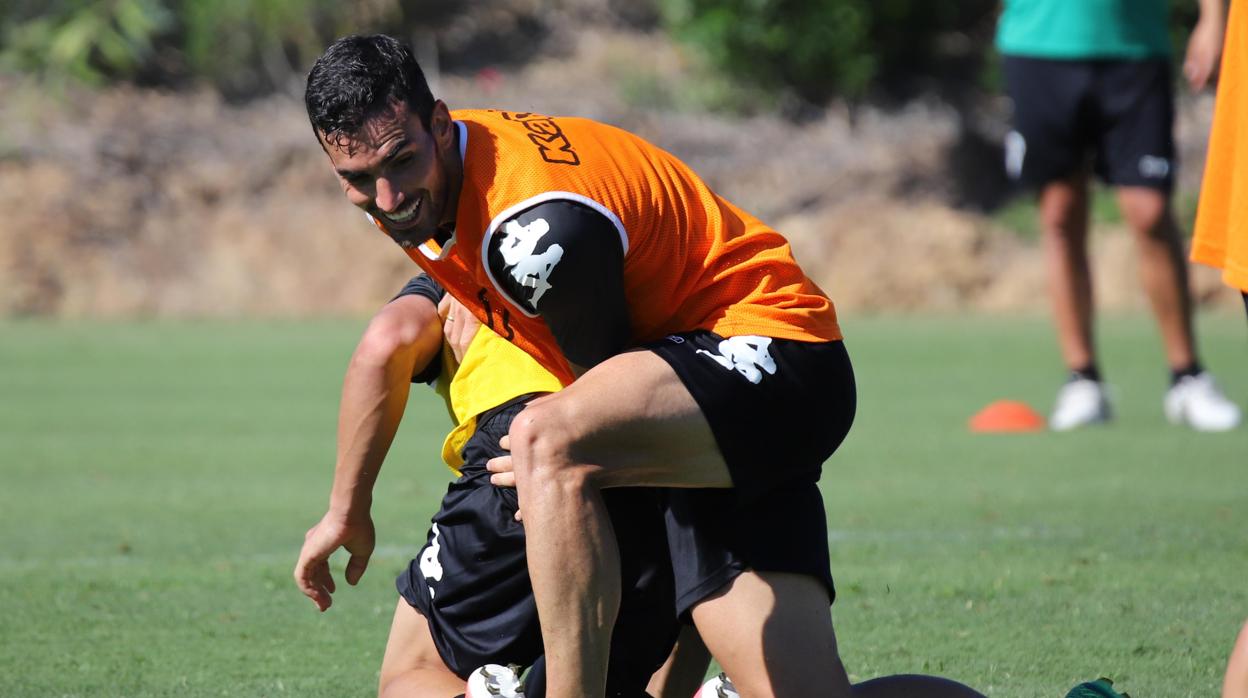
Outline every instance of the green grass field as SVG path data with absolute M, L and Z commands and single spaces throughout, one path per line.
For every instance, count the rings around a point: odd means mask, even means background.
M 8 321 L 0 328 L 0 696 L 362 696 L 371 694 L 394 603 L 393 577 L 417 548 L 449 475 L 436 459 L 447 417 L 431 393 L 417 392 L 375 500 L 379 550 L 359 588 L 340 589 L 334 608 L 322 616 L 295 588 L 289 576 L 305 529 L 323 513 L 331 470 L 337 389 L 362 320 L 325 322 L 76 324 Z M 997 696 L 1061 696 L 1076 682 L 1107 674 L 1138 698 L 1216 695 L 1226 654 L 1248 610 L 1248 430 L 1203 436 L 1164 423 L 1159 407 L 1165 376 L 1153 327 L 1143 318 L 1108 319 L 1101 334 L 1105 365 L 1121 416 L 1114 426 L 1080 434 L 969 435 L 966 418 L 993 398 L 1022 398 L 1044 411 L 1062 377 L 1047 322 L 1037 318 L 850 318 L 845 323 L 860 382 L 860 413 L 850 439 L 825 470 L 834 570 L 841 595 L 833 610 L 846 663 L 855 678 L 909 671 L 944 673 Z M 1201 318 L 1203 352 L 1229 394 L 1248 403 L 1248 334 L 1241 314 Z

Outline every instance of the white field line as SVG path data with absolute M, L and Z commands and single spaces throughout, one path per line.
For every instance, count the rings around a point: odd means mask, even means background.
M 915 543 L 959 543 L 1019 540 L 1069 540 L 1085 537 L 1086 531 L 1079 527 L 989 527 L 965 530 L 831 530 L 828 536 L 835 557 L 836 543 L 878 542 Z M 180 564 L 194 564 L 196 558 L 187 554 L 174 557 L 145 555 L 140 551 L 112 555 L 64 556 L 47 559 L 0 557 L 0 572 L 15 572 L 43 570 L 58 570 L 175 563 Z M 201 566 L 213 568 L 221 566 L 279 565 L 287 564 L 293 568 L 298 556 L 298 546 L 293 545 L 289 550 L 205 557 Z M 421 545 L 380 545 L 373 552 L 372 563 L 396 559 L 402 561 L 414 558 Z M 346 562 L 342 552 L 334 557 L 341 565 Z
M 68 569 L 118 566 L 174 564 L 207 567 L 259 565 L 263 566 L 288 563 L 292 570 L 298 558 L 299 548 L 294 545 L 290 550 L 279 552 L 261 552 L 229 556 L 212 556 L 204 558 L 200 565 L 195 565 L 196 557 L 187 555 L 169 556 L 144 555 L 138 552 L 103 555 L 61 557 L 49 559 L 17 559 L 9 557 L 0 557 L 0 571 L 15 572 L 48 569 Z M 375 564 L 384 559 L 411 559 L 420 551 L 418 546 L 376 546 L 370 564 Z M 335 555 L 335 562 L 341 554 L 341 562 L 345 564 L 345 552 Z

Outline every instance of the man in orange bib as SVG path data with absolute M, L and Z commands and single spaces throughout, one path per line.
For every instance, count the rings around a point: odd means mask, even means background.
M 533 356 L 567 387 L 531 402 L 514 420 L 503 446 L 511 452 L 488 463 L 495 485 L 516 487 L 523 519 L 529 570 L 542 627 L 550 698 L 603 696 L 609 644 L 621 594 L 617 538 L 602 502 L 603 489 L 640 486 L 666 489 L 664 512 L 676 586 L 676 613 L 694 624 L 742 696 L 849 696 L 851 688 L 837 651 L 828 605 L 834 597 L 822 496 L 816 486 L 823 463 L 846 437 L 856 406 L 854 378 L 831 300 L 797 267 L 785 238 L 712 192 L 698 176 L 673 156 L 627 132 L 584 119 L 492 110 L 451 111 L 432 95 L 409 49 L 387 36 L 342 38 L 327 49 L 309 74 L 305 101 L 314 130 L 348 196 L 423 269 L 486 325 Z M 929 677 L 887 677 L 858 690 L 877 695 L 979 695 L 961 685 Z
M 1194 261 L 1222 269 L 1224 282 L 1240 291 L 1248 311 L 1248 219 L 1242 202 L 1248 201 L 1248 113 L 1248 43 L 1248 10 L 1243 3 L 1232 3 L 1227 24 L 1215 112 L 1201 192 L 1191 256 Z

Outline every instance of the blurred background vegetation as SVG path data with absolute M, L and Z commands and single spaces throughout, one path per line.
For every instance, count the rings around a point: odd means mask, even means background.
M 633 131 L 687 160 L 717 191 L 786 232 L 813 277 L 846 308 L 1020 307 L 1043 299 L 1034 199 L 1003 176 L 1001 142 L 1010 125 L 993 41 L 999 0 L 159 0 L 0 0 L 0 209 L 0 315 L 161 316 L 366 312 L 406 279 L 410 262 L 377 239 L 373 248 L 341 233 L 360 227 L 310 141 L 300 101 L 306 70 L 329 42 L 344 34 L 386 32 L 411 42 L 437 94 L 453 105 L 488 105 L 593 117 Z M 1099 300 L 1135 309 L 1140 303 L 1129 241 L 1110 190 L 1096 189 L 1092 206 L 1105 268 L 1097 270 Z M 1190 226 L 1199 186 L 1212 99 L 1181 90 L 1178 132 L 1182 167 L 1175 200 L 1181 220 Z M 1198 14 L 1196 0 L 1171 1 L 1176 59 Z M 1196 278 L 1200 298 L 1221 298 L 1216 275 Z M 362 275 L 338 263 L 347 255 L 371 255 L 355 264 L 386 271 Z
M 188 0 L 6 0 L 0 6 L 0 70 L 32 75 L 51 85 L 79 82 L 97 85 L 122 82 L 176 89 L 209 84 L 231 99 L 247 99 L 289 89 L 327 42 L 344 33 L 380 31 L 415 39 L 426 61 L 435 60 L 444 70 L 465 70 L 535 54 L 551 23 L 586 13 L 611 13 L 619 23 L 666 30 L 702 56 L 720 76 L 747 91 L 779 98 L 776 105 L 806 109 L 822 106 L 832 99 L 894 101 L 936 91 L 958 100 L 958 92 L 996 85 L 991 43 L 998 0 L 676 0 L 538 1 L 530 0 Z M 1177 40 L 1196 17 L 1196 0 L 1175 0 L 1172 16 Z

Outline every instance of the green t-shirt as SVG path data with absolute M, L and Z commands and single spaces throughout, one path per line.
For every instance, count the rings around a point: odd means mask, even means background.
M 1136 59 L 1168 56 L 1171 50 L 1167 27 L 1169 7 L 1167 0 L 1004 0 L 1004 9 L 999 20 L 996 43 L 1002 54 L 1053 59 L 1076 59 L 1117 58 Z

